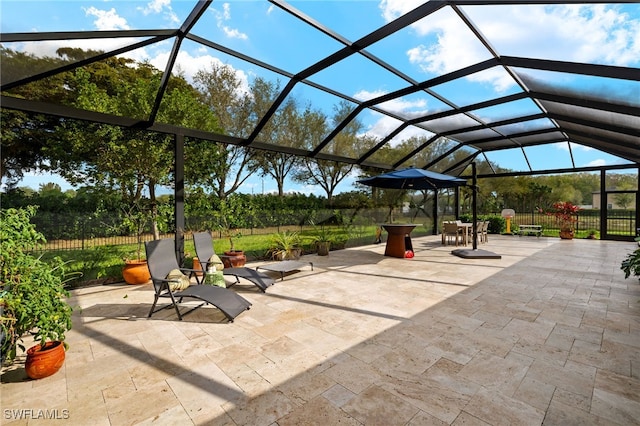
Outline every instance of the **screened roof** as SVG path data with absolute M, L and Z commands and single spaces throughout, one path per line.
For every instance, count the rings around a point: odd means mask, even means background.
M 406 1 L 292 1 L 275 0 L 260 2 L 125 2 L 104 3 L 51 1 L 30 3 L 29 14 L 16 2 L 2 2 L 2 47 L 15 51 L 53 57 L 58 47 L 85 47 L 105 52 L 79 62 L 53 66 L 49 69 L 9 69 L 2 63 L 2 107 L 127 126 L 143 126 L 151 130 L 387 169 L 415 166 L 442 172 L 460 171 L 478 156 L 495 166 L 483 174 L 522 174 L 555 171 L 588 170 L 604 165 L 637 165 L 640 161 L 640 6 L 634 2 L 558 1 Z M 157 115 L 170 73 L 182 73 L 187 79 L 213 61 L 228 64 L 247 82 L 256 76 L 281 84 L 279 95 L 246 135 L 220 135 L 195 128 L 187 129 Z M 153 96 L 154 108 L 147 117 L 117 116 L 43 102 L 39 98 L 23 99 L 11 95 L 11 89 L 116 55 L 147 61 L 166 73 Z M 331 121 L 322 138 L 294 146 L 265 138 L 264 130 L 290 98 L 332 117 L 341 101 L 352 111 L 345 119 Z M 358 139 L 347 149 L 337 142 L 351 123 L 358 122 Z

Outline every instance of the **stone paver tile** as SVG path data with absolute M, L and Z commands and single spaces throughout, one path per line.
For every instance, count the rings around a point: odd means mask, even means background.
M 133 391 L 116 399 L 105 401 L 107 408 L 109 418 L 112 424 L 132 424 L 144 421 L 151 417 L 158 416 L 180 404 L 168 384 L 164 383 Z
M 184 373 L 178 376 L 169 378 L 166 382 L 177 399 L 184 408 L 189 416 L 193 418 L 198 416 L 204 410 L 217 410 L 222 411 L 221 406 L 231 401 L 239 401 L 245 399 L 246 395 L 239 386 L 213 363 L 198 366 L 196 371 Z
M 467 316 L 458 314 L 452 314 L 442 319 L 442 322 L 449 325 L 456 327 L 463 330 L 469 330 L 473 331 L 482 325 L 484 321 Z
M 523 402 L 505 395 L 499 392 L 482 388 L 479 392 L 475 394 L 471 400 L 464 408 L 465 412 L 486 422 L 494 426 L 505 425 L 541 425 L 545 412 Z
M 507 333 L 501 328 L 490 328 L 482 326 L 472 332 L 467 333 L 468 344 L 481 351 L 491 353 L 497 356 L 502 357 L 506 356 L 513 348 L 518 339 Z
M 503 358 L 487 353 L 480 353 L 461 369 L 459 375 L 466 380 L 470 380 L 486 389 L 499 391 L 507 395 L 512 395 L 517 389 L 527 372 L 529 365 L 525 363 L 518 362 L 512 358 Z
M 246 397 L 234 402 L 227 402 L 223 406 L 226 412 L 237 425 L 265 426 L 271 425 L 279 419 L 294 411 L 298 407 L 285 395 L 279 391 L 275 390 L 261 395 L 254 398 Z
M 383 345 L 378 344 L 373 342 L 369 340 L 365 340 L 352 347 L 348 348 L 345 352 L 354 357 L 366 363 L 371 363 L 392 350 L 390 347 Z
M 317 396 L 326 392 L 333 387 L 336 383 L 334 380 L 322 373 L 304 372 L 280 385 L 278 389 L 288 396 L 290 400 L 301 406 Z
M 546 362 L 537 358 L 530 367 L 526 374 L 528 378 L 544 383 L 552 385 L 557 388 L 588 397 L 591 393 L 595 379 L 596 369 L 588 366 L 575 363 L 570 361 L 563 367 L 553 363 Z
M 322 396 L 328 400 L 332 404 L 337 407 L 341 407 L 357 395 L 341 385 L 337 384 L 323 392 Z
M 242 364 L 231 368 L 225 369 L 224 372 L 247 396 L 253 397 L 268 391 L 272 386 L 272 384 L 254 370 L 245 364 Z
M 563 336 L 559 334 L 551 332 L 553 333 L 545 340 L 545 345 L 551 347 L 555 348 L 569 352 L 573 345 L 575 339 L 573 337 Z
M 380 380 L 380 375 L 372 366 L 352 357 L 347 358 L 324 371 L 324 374 L 351 391 L 357 394 L 370 386 Z
M 418 412 L 418 408 L 399 397 L 375 385 L 368 388 L 345 404 L 342 409 L 363 424 L 367 424 L 404 425 Z
M 541 358 L 548 362 L 555 363 L 561 366 L 565 364 L 569 356 L 569 351 L 545 344 L 529 343 L 526 339 L 522 339 L 513 346 L 513 351 L 533 358 Z
M 557 426 L 582 426 L 586 425 L 601 426 L 612 426 L 610 421 L 592 414 L 587 411 L 580 409 L 570 405 L 566 405 L 554 399 L 545 414 L 543 425 Z
M 307 349 L 304 345 L 286 336 L 282 336 L 271 343 L 266 344 L 260 348 L 260 353 L 276 363 L 282 363 L 285 359 Z
M 329 368 L 333 364 L 327 365 L 324 364 L 329 357 L 323 357 L 314 352 L 308 350 L 304 350 L 292 355 L 284 358 L 277 363 L 279 365 L 284 369 L 289 372 L 290 377 L 297 375 L 324 365 L 324 368 Z
M 310 401 L 305 405 L 294 410 L 277 421 L 277 426 L 300 426 L 323 425 L 333 425 L 358 426 L 362 424 L 343 411 L 333 405 L 323 397 L 319 396 Z
M 630 367 L 631 369 L 630 359 L 633 355 L 629 353 L 630 348 L 638 357 L 640 355 L 636 349 L 604 341 L 602 345 L 576 340 L 573 345 L 569 357 L 570 360 L 602 369 L 610 370 L 622 375 L 630 375 Z
M 599 370 L 596 376 L 596 380 L 591 409 L 592 413 L 619 423 L 628 423 L 630 421 L 640 421 L 640 401 L 637 396 L 640 395 L 640 380 L 626 376 L 624 376 L 605 370 Z
M 542 321 L 526 321 L 515 317 L 503 330 L 507 333 L 509 333 L 514 336 L 518 336 L 520 340 L 525 339 L 527 342 L 532 343 L 544 344 L 547 339 L 555 327 L 555 323 L 544 320 Z
M 103 399 L 100 397 L 91 396 L 83 399 L 77 399 L 68 403 L 69 423 L 81 425 L 109 426 L 110 424 L 106 406 Z
M 439 355 L 434 354 L 427 350 L 420 348 L 418 350 L 410 351 L 394 351 L 388 352 L 370 365 L 383 376 L 387 376 L 409 380 L 423 373 L 440 359 Z
M 591 405 L 591 394 L 587 395 L 574 393 L 560 388 L 556 388 L 552 398 L 552 403 L 556 402 L 568 406 L 573 407 L 580 410 L 589 412 Z
M 456 419 L 452 424 L 452 426 L 491 426 L 490 423 L 485 422 L 476 417 L 473 416 L 463 411 Z
M 431 340 L 429 350 L 440 357 L 444 357 L 459 364 L 465 364 L 471 360 L 480 350 L 480 349 L 469 344 L 467 334 L 454 331 L 450 331 L 450 332 L 441 336 Z
M 603 330 L 601 327 L 583 324 L 578 327 L 563 325 L 558 324 L 553 330 L 552 335 L 556 335 L 564 337 L 568 339 L 577 339 L 588 342 L 599 344 L 602 342 L 603 334 Z
M 543 411 L 547 409 L 553 396 L 555 390 L 555 386 L 528 378 L 525 377 L 520 384 L 513 397 L 534 407 Z
M 224 411 L 220 412 L 216 410 L 209 410 L 202 413 L 196 417 L 191 419 L 194 425 L 201 426 L 238 426 L 228 414 Z
M 593 394 L 591 408 L 591 413 L 598 416 L 609 420 L 618 424 L 625 425 L 640 424 L 640 403 L 637 399 L 633 400 L 624 397 L 618 393 L 609 392 L 599 389 L 594 389 Z
M 595 388 L 608 392 L 620 395 L 620 396 L 628 399 L 637 401 L 640 394 L 640 379 L 614 373 L 614 372 L 603 370 L 597 370 Z
M 605 329 L 603 338 L 604 340 L 620 344 L 634 347 L 640 351 L 640 338 L 637 333 L 624 332 L 612 331 L 608 329 Z
M 506 325 L 511 321 L 512 317 L 506 315 L 502 315 L 498 313 L 486 311 L 482 309 L 473 314 L 471 317 L 480 320 L 484 322 L 483 326 L 490 326 L 502 328 Z
M 380 387 L 400 397 L 430 415 L 442 421 L 449 423 L 453 422 L 480 386 L 469 381 L 464 380 L 456 373 L 450 369 L 440 369 L 437 364 L 426 371 L 422 376 L 409 380 L 398 380 L 390 377 L 384 382 L 380 383 Z
M 136 423 L 136 426 L 157 425 L 165 424 L 168 425 L 188 425 L 193 422 L 180 404 L 166 410 L 159 415 L 155 415 Z

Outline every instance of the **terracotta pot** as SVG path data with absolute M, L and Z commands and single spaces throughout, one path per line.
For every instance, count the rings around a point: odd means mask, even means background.
M 124 279 L 126 283 L 131 284 L 144 284 L 149 282 L 151 278 L 149 270 L 147 264 L 146 260 L 136 260 L 134 261 L 126 261 L 123 270 L 122 274 Z
M 246 264 L 246 256 L 242 250 L 236 250 L 232 251 L 228 251 L 224 252 L 224 256 L 222 258 L 223 264 L 225 268 L 229 268 L 242 267 Z
M 39 344 L 32 347 L 27 350 L 27 356 L 25 364 L 25 369 L 28 376 L 32 379 L 38 379 L 50 376 L 56 373 L 63 365 L 65 358 L 65 351 L 63 342 L 59 341 L 46 342 L 43 349 Z
M 327 256 L 329 253 L 331 245 L 331 242 L 327 241 L 320 241 L 316 243 L 317 250 L 317 254 L 320 256 Z
M 574 234 L 573 230 L 560 230 L 560 231 L 559 235 L 561 239 L 572 239 L 574 238 Z
M 193 257 L 193 264 L 192 269 L 197 270 L 203 270 L 203 269 L 197 257 Z M 203 272 L 195 272 L 195 275 L 199 277 L 203 276 Z

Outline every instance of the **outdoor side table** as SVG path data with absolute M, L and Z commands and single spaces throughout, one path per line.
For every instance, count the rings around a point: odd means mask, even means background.
M 281 277 L 281 282 L 284 278 L 284 274 L 296 270 L 298 270 L 302 267 L 306 266 L 310 266 L 313 272 L 313 262 L 306 262 L 291 260 L 285 260 L 287 261 L 282 261 L 263 265 L 256 267 L 256 272 L 260 269 L 267 270 L 265 271 L 279 272 Z
M 415 224 L 382 224 L 382 227 L 387 231 L 388 235 L 385 251 L 385 256 L 401 258 L 405 258 L 405 254 L 407 250 L 413 250 L 410 234 L 413 229 L 418 225 Z

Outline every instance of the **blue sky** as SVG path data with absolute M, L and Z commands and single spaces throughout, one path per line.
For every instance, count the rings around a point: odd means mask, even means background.
M 459 8 L 473 21 L 499 54 L 640 68 L 640 4 L 565 6 L 468 6 Z M 291 73 L 296 73 L 340 49 L 342 45 L 314 29 L 305 26 L 275 5 L 265 1 L 239 1 L 213 2 L 192 32 Z M 0 0 L 1 32 L 59 31 L 176 28 L 188 15 L 196 2 L 183 0 L 121 1 L 70 0 L 62 1 L 26 1 Z M 368 51 L 417 81 L 423 81 L 490 58 L 490 53 L 473 35 L 451 8 L 447 7 L 372 46 Z M 288 2 L 341 38 L 354 41 L 424 2 L 408 0 L 307 1 Z M 356 99 L 368 99 L 405 87 L 406 82 L 380 68 L 370 66 L 361 55 L 353 55 L 349 60 L 313 75 L 311 81 L 340 91 Z M 449 97 L 460 106 L 520 91 L 518 85 L 504 70 L 496 68 L 433 88 L 437 93 Z M 187 78 L 214 62 L 230 64 L 247 85 L 257 74 L 274 81 L 278 75 L 190 41 L 184 41 L 176 64 Z M 578 87 L 637 95 L 636 104 L 640 102 L 640 84 L 608 82 L 591 78 L 539 72 L 534 76 L 549 82 Z M 571 166 L 567 142 L 546 147 L 526 148 L 526 155 L 534 168 L 563 168 Z M 446 105 L 422 92 L 380 106 L 405 116 L 443 110 Z M 51 55 L 62 45 L 110 50 L 123 44 L 120 39 L 84 41 L 6 44 L 10 48 Z M 576 166 L 620 164 L 619 158 L 585 147 L 571 145 Z M 485 118 L 496 120 L 537 111 L 535 106 L 525 100 L 477 112 Z M 141 48 L 127 55 L 137 60 L 146 60 L 163 70 L 172 44 L 168 42 Z M 397 126 L 397 120 L 368 111 L 358 117 L 365 125 L 367 134 L 381 137 Z M 302 102 L 309 101 L 330 116 L 337 99 L 307 86 L 301 86 L 293 92 Z M 515 150 L 489 154 L 489 160 L 515 170 L 525 170 L 527 166 L 521 152 Z M 248 193 L 276 191 L 275 182 L 252 176 L 240 191 Z M 41 183 L 52 181 L 67 185 L 46 175 L 29 174 L 21 184 L 36 188 Z M 285 190 L 324 195 L 320 189 L 289 182 Z M 354 176 L 339 187 L 338 192 L 351 190 Z M 523 123 L 527 129 L 543 127 L 549 123 Z M 410 128 L 398 137 L 421 133 L 418 128 Z

